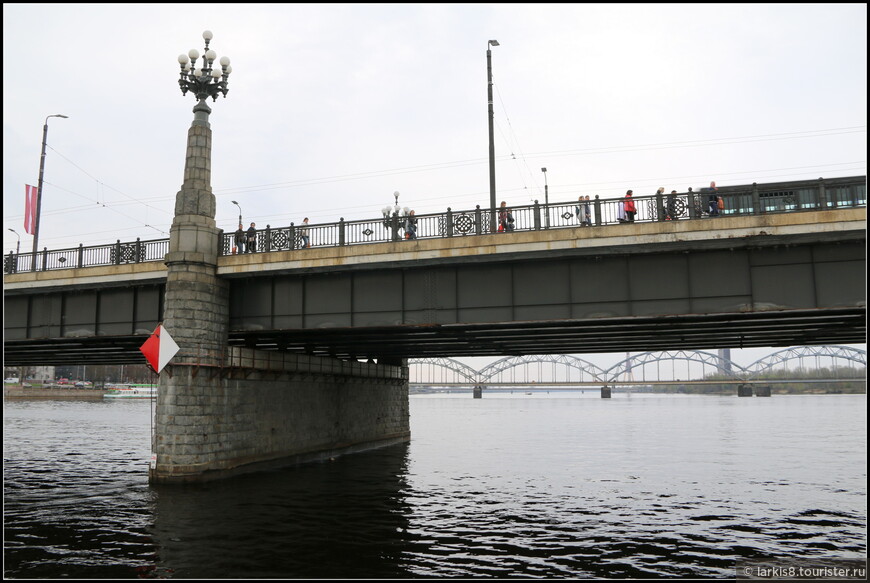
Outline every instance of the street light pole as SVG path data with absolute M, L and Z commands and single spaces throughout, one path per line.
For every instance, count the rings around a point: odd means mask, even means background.
M 239 208 L 239 226 L 243 225 L 242 216 L 242 210 L 238 202 L 236 201 L 230 201 Z
M 16 247 L 16 257 L 19 255 L 20 251 L 20 235 L 14 229 L 10 228 L 8 228 L 8 230 L 14 233 L 18 238 L 17 244 Z
M 545 183 L 545 210 L 546 215 L 545 225 L 548 230 L 550 226 L 549 215 L 548 196 L 547 173 L 547 167 L 542 167 L 541 169 L 544 175 Z
M 18 264 L 20 253 L 20 236 L 12 227 L 7 229 L 12 232 L 17 236 L 18 240 L 17 239 L 15 258 L 14 262 L 11 267 L 12 273 L 17 273 L 18 269 Z
M 68 116 L 61 114 L 54 114 L 46 117 L 44 123 L 40 163 L 37 189 L 36 206 L 34 219 L 33 248 L 32 270 L 37 271 L 37 260 L 39 229 L 44 170 L 48 125 L 47 120 L 52 117 L 68 118 Z
M 496 220 L 495 216 L 496 210 L 495 164 L 494 135 L 493 123 L 494 123 L 492 82 L 491 46 L 499 46 L 498 40 L 489 40 L 486 53 L 487 61 L 488 97 L 488 119 L 489 141 L 489 163 L 490 185 L 490 232 L 496 232 Z

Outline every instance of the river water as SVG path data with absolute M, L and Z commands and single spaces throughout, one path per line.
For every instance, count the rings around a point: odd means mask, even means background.
M 441 577 L 628 578 L 683 577 L 733 578 L 740 561 L 867 559 L 866 464 L 866 395 L 776 395 L 772 398 L 635 394 L 600 400 L 597 391 L 526 394 L 520 391 L 472 399 L 470 394 L 411 395 L 411 443 L 293 468 L 246 475 L 199 485 L 150 486 L 147 481 L 153 404 L 146 400 L 113 402 L 11 401 L 4 402 L 4 573 L 7 578 L 329 578 L 376 579 Z

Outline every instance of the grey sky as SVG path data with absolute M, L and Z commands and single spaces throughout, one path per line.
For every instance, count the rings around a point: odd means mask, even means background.
M 211 103 L 213 139 L 212 180 L 220 228 L 235 229 L 240 203 L 246 224 L 284 226 L 310 216 L 312 223 L 376 217 L 399 190 L 401 204 L 422 213 L 489 205 L 486 63 L 487 39 L 501 42 L 492 49 L 498 198 L 518 206 L 543 197 L 545 165 L 551 202 L 574 200 L 580 195 L 620 196 L 630 187 L 638 194 L 703 185 L 714 179 L 719 185 L 866 174 L 867 4 L 401 4 L 12 4 L 3 4 L 4 82 L 4 253 L 15 248 L 18 232 L 24 252 L 33 247 L 23 228 L 24 184 L 37 184 L 43 123 L 46 116 L 60 112 L 70 119 L 50 119 L 39 247 L 59 248 L 168 236 L 175 196 L 182 183 L 185 145 L 195 98 L 179 92 L 177 55 L 203 46 L 202 30 L 213 31 L 212 48 L 233 60 L 228 96 Z

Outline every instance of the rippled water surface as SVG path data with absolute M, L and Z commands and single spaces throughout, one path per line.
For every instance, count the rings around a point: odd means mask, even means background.
M 521 392 L 472 399 L 470 395 L 411 396 L 411 443 L 320 463 L 188 486 L 147 485 L 152 404 L 148 402 L 5 401 L 4 405 L 4 568 L 7 578 L 402 578 L 445 577 L 640 578 L 670 576 L 734 578 L 736 561 L 782 557 L 866 559 L 866 397 L 862 395 L 777 396 L 766 398 L 621 394 L 604 401 L 594 392 L 525 395 Z

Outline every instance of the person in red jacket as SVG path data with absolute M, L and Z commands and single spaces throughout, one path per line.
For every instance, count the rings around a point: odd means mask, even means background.
M 631 190 L 627 190 L 624 201 L 624 209 L 626 217 L 626 221 L 630 223 L 634 222 L 634 218 L 636 213 L 636 207 L 634 201 L 632 197 L 633 191 Z

